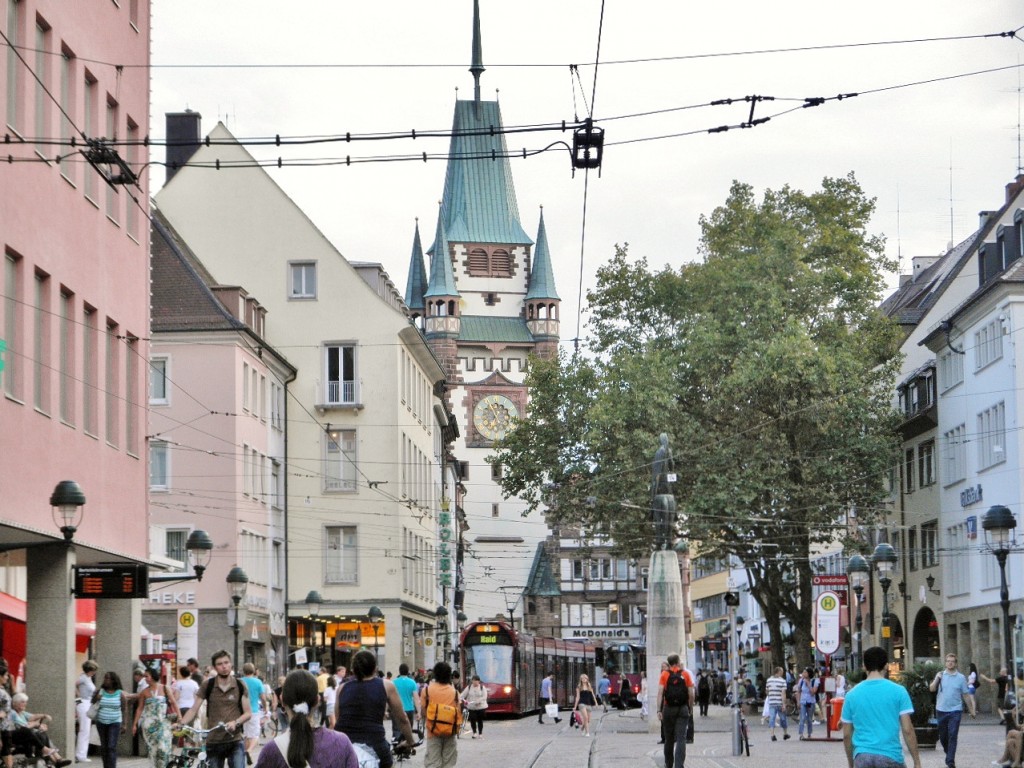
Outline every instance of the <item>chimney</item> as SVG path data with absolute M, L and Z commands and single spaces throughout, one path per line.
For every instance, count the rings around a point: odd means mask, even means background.
M 1013 182 L 1006 185 L 1006 202 L 1009 203 L 1024 187 L 1024 174 L 1018 174 Z
M 200 134 L 201 114 L 186 108 L 185 112 L 173 113 L 166 113 L 166 176 L 165 183 L 170 181 L 180 167 L 188 161 L 200 145 Z

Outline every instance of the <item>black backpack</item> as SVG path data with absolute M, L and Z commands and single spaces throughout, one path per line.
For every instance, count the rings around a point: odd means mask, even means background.
M 689 702 L 689 696 L 686 682 L 680 670 L 671 670 L 665 685 L 664 695 L 665 705 L 675 707 L 688 706 Z

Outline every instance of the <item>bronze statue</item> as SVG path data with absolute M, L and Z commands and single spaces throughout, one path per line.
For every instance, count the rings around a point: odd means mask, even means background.
M 655 525 L 655 549 L 667 549 L 672 546 L 677 515 L 676 503 L 671 486 L 675 479 L 674 475 L 675 471 L 674 462 L 667 433 L 662 433 L 659 438 L 660 445 L 655 454 L 652 466 L 652 519 Z

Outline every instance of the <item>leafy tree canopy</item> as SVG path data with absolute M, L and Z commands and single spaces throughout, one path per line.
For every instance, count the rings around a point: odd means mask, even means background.
M 674 490 L 680 510 L 679 532 L 704 558 L 736 557 L 748 571 L 753 595 L 765 610 L 775 638 L 782 636 L 778 617 L 788 616 L 797 628 L 797 648 L 807 648 L 812 606 L 798 595 L 811 595 L 810 558 L 818 545 L 844 538 L 853 512 L 861 525 L 878 515 L 888 473 L 897 455 L 896 416 L 891 406 L 901 333 L 879 310 L 885 271 L 896 267 L 883 253 L 883 239 L 866 231 L 874 206 L 853 176 L 824 179 L 821 189 L 809 194 L 786 186 L 756 199 L 752 187 L 735 181 L 724 204 L 701 220 L 700 261 L 653 271 L 645 259 L 631 260 L 625 246 L 599 271 L 596 289 L 588 294 L 591 338 L 588 354 L 534 362 L 528 380 L 532 395 L 528 414 L 502 444 L 494 459 L 503 465 L 503 490 L 528 500 L 531 511 L 547 506 L 548 523 L 611 536 L 622 553 L 637 556 L 650 550 L 653 536 L 650 508 L 650 465 L 661 431 L 670 434 L 678 477 Z

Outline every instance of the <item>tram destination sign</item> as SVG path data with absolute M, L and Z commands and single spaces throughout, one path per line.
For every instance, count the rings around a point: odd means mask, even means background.
M 93 566 L 74 566 L 74 591 L 77 598 L 95 598 L 108 599 L 115 598 L 132 599 L 148 597 L 148 569 L 146 565 L 129 563 Z

